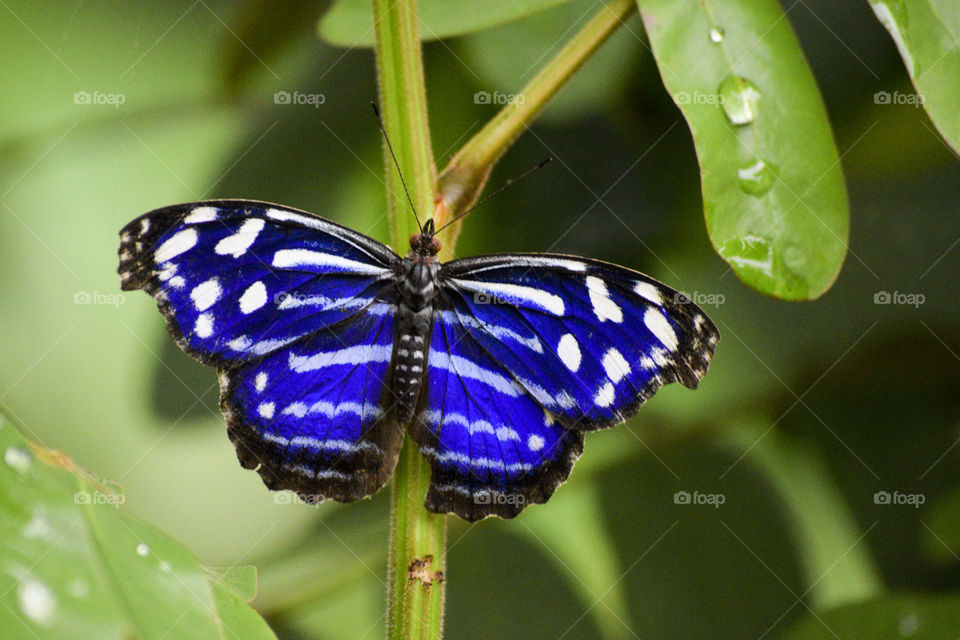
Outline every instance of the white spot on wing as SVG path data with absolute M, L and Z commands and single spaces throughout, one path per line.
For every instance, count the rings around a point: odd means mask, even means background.
M 579 368 L 581 362 L 582 356 L 579 344 L 576 339 L 572 334 L 568 333 L 561 337 L 557 348 L 557 352 L 564 365 L 572 372 L 576 372 Z
M 235 233 L 220 240 L 214 248 L 215 253 L 219 255 L 231 255 L 235 258 L 238 258 L 244 254 L 255 241 L 257 237 L 265 225 L 265 220 L 258 218 L 248 218 Z
M 532 451 L 538 451 L 542 449 L 545 444 L 545 439 L 535 433 L 529 436 L 527 443 L 528 448 Z
M 268 402 L 266 403 L 261 403 L 258 407 L 257 411 L 260 416 L 267 419 L 272 419 L 274 415 L 275 408 L 275 404 L 272 402 Z
M 585 280 L 588 291 L 589 297 L 594 313 L 600 322 L 607 320 L 617 323 L 621 323 L 623 319 L 622 309 L 610 298 L 605 282 L 600 278 L 593 276 L 587 276 Z
M 265 372 L 259 372 L 255 378 L 254 384 L 255 388 L 258 392 L 262 392 L 265 388 L 268 381 L 268 374 Z
M 594 397 L 594 401 L 598 406 L 605 407 L 609 406 L 613 403 L 615 396 L 615 390 L 612 382 L 607 382 L 599 389 Z
M 284 249 L 276 252 L 273 257 L 272 266 L 279 268 L 286 268 L 308 266 L 330 267 L 332 271 L 353 273 L 361 275 L 385 275 L 389 270 L 380 267 L 352 260 L 333 254 L 305 249 Z
M 373 362 L 389 362 L 392 354 L 392 348 L 388 345 L 358 345 L 335 351 L 323 352 L 308 356 L 298 356 L 291 353 L 289 357 L 289 369 L 299 372 L 306 372 L 325 368 L 330 366 L 348 364 L 352 365 Z
M 197 337 L 204 338 L 210 337 L 213 333 L 213 316 L 209 313 L 202 313 L 196 318 L 194 329 L 194 333 Z
M 140 223 L 140 235 L 147 233 L 150 227 L 150 218 L 143 218 Z
M 216 277 L 212 278 L 193 288 L 190 294 L 195 306 L 198 311 L 204 311 L 214 305 L 219 299 L 222 294 L 222 290 Z
M 154 262 L 161 263 L 171 259 L 187 251 L 195 246 L 198 238 L 196 230 L 191 228 L 183 230 L 175 234 L 162 243 L 157 249 L 154 254 Z
M 249 314 L 261 308 L 267 301 L 267 293 L 266 288 L 262 281 L 257 281 L 248 287 L 239 300 L 239 307 L 242 313 Z
M 678 340 L 675 332 L 664 315 L 658 309 L 650 308 L 645 312 L 643 320 L 646 326 L 663 345 L 670 351 L 675 351 L 678 345 Z
M 629 364 L 619 351 L 616 348 L 612 347 L 607 350 L 602 359 L 602 365 L 606 374 L 611 381 L 616 384 L 630 373 L 631 369 Z
M 643 281 L 638 281 L 635 285 L 633 291 L 648 301 L 659 306 L 663 304 L 663 299 L 657 287 L 650 283 Z
M 492 298 L 491 302 L 495 302 L 520 305 L 525 302 L 530 303 L 557 316 L 562 316 L 565 312 L 565 306 L 562 298 L 550 292 L 532 287 L 505 283 L 482 282 L 452 278 L 449 281 L 459 288 L 464 290 L 488 295 Z
M 183 219 L 183 222 L 187 224 L 193 224 L 214 221 L 217 217 L 217 209 L 209 206 L 200 206 L 193 209 L 190 214 Z

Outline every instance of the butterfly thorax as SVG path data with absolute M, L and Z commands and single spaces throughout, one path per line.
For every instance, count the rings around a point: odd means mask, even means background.
M 434 302 L 439 290 L 438 275 L 441 263 L 429 250 L 429 246 L 424 246 L 425 252 L 418 245 L 400 262 L 397 282 L 398 294 L 398 307 L 393 356 L 392 392 L 397 400 L 399 420 L 404 424 L 412 418 L 425 374 L 428 355 L 431 329 L 433 325 Z

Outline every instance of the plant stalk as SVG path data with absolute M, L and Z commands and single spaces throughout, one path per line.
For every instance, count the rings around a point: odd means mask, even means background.
M 568 41 L 564 46 L 527 84 L 518 94 L 523 96 L 523 100 L 509 103 L 459 150 L 439 176 L 436 202 L 438 211 L 449 217 L 466 210 L 474 204 L 482 191 L 496 162 L 541 111 L 549 101 L 580 67 L 637 8 L 637 0 L 610 0 L 594 14 L 581 30 Z M 459 230 L 459 223 L 454 223 L 443 240 L 451 244 Z
M 393 478 L 391 493 L 391 522 L 388 560 L 387 637 L 392 640 L 442 637 L 444 594 L 446 517 L 428 512 L 423 503 L 430 479 L 430 466 L 409 436 L 405 436 Z M 373 0 L 377 70 L 382 117 L 412 202 L 422 222 L 433 215 L 436 176 L 429 131 L 416 0 Z M 407 252 L 407 238 L 418 230 L 403 191 L 403 185 L 385 143 L 384 149 L 392 244 L 401 255 Z

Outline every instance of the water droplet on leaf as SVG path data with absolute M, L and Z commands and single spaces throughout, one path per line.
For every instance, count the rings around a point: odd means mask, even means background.
M 753 161 L 746 164 L 738 169 L 738 180 L 740 188 L 745 192 L 754 196 L 761 196 L 768 192 L 773 185 L 776 178 L 776 174 L 773 166 L 761 159 L 758 158 Z
M 142 557 L 146 557 L 150 552 L 150 547 L 146 544 L 141 542 L 137 545 L 136 550 L 137 554 Z
M 16 446 L 11 446 L 6 449 L 4 456 L 5 462 L 11 467 L 22 474 L 26 473 L 29 469 L 32 461 L 32 457 L 26 449 Z
M 898 630 L 901 636 L 906 637 L 914 635 L 919 629 L 920 625 L 920 621 L 917 615 L 913 614 L 907 614 L 899 620 Z
M 712 27 L 709 33 L 711 41 L 714 43 L 719 43 L 723 40 L 725 33 L 724 29 L 721 27 Z
M 39 580 L 31 578 L 25 578 L 18 584 L 18 595 L 20 608 L 27 617 L 39 625 L 48 626 L 52 623 L 56 606 L 56 600 L 54 594 L 48 586 Z
M 722 107 L 730 122 L 736 125 L 743 125 L 751 123 L 756 119 L 758 111 L 758 105 L 761 95 L 756 86 L 749 80 L 739 76 L 729 75 L 721 84 L 718 90 L 721 100 Z

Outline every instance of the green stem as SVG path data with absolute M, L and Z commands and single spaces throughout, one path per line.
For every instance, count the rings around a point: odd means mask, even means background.
M 442 209 L 447 217 L 470 208 L 480 194 L 495 163 L 513 142 L 542 110 L 549 100 L 599 47 L 637 8 L 637 0 L 609 0 L 587 23 L 519 93 L 524 99 L 507 105 L 453 157 L 438 179 L 438 212 Z M 455 235 L 455 230 L 447 239 Z
M 388 592 L 387 637 L 391 639 L 441 638 L 442 634 L 444 593 L 446 518 L 429 512 L 422 505 L 430 481 L 430 467 L 409 436 L 405 437 L 393 478 L 391 498 L 391 528 L 388 562 Z M 373 0 L 376 46 L 376 56 L 381 108 L 385 128 L 392 143 L 413 204 L 423 220 L 433 215 L 436 173 L 430 141 L 417 13 L 416 0 Z M 385 146 L 385 158 L 392 241 L 399 253 L 406 253 L 406 239 L 417 230 L 413 216 L 406 212 L 403 185 Z

